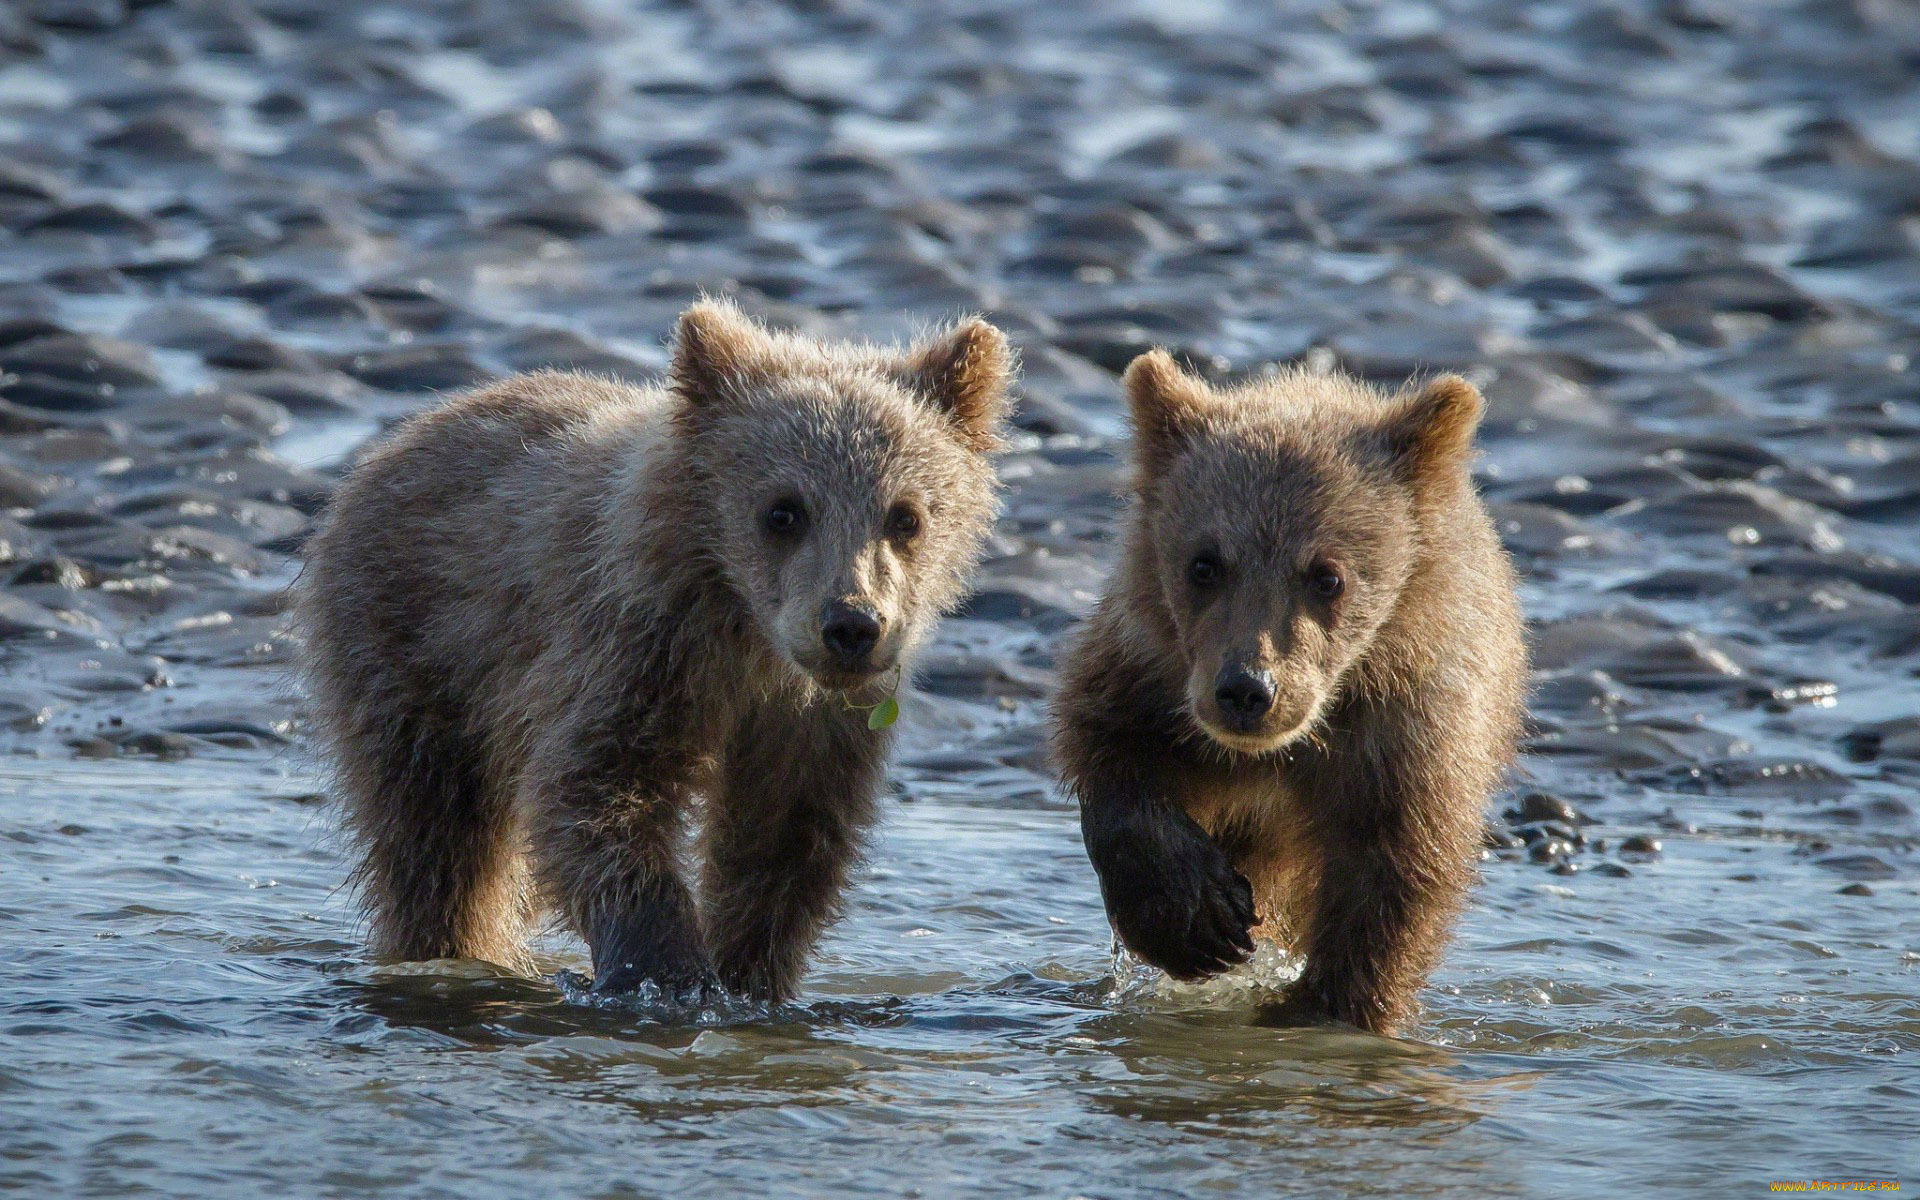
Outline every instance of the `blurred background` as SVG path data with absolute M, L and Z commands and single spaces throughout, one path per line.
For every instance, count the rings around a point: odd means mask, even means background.
M 41 1194 L 255 1194 L 263 1183 L 332 1195 L 1085 1194 L 1582 1194 L 1628 1182 L 1657 1192 L 1801 1178 L 1895 1178 L 1915 1145 L 1920 945 L 1914 941 L 1920 686 L 1920 10 L 1903 0 L 923 3 L 688 3 L 15 0 L 0 7 L 0 741 L 0 1186 Z M 886 338 L 971 310 L 1006 328 L 1024 354 L 1007 512 L 974 596 L 939 636 L 907 714 L 887 830 L 799 1005 L 778 1013 L 670 1024 L 461 963 L 394 972 L 368 966 L 301 725 L 283 596 L 330 485 L 366 438 L 445 391 L 541 365 L 653 380 L 673 316 L 702 290 L 804 331 Z M 1215 375 L 1301 361 L 1395 386 L 1419 371 L 1463 370 L 1489 395 L 1480 481 L 1523 573 L 1537 657 L 1528 755 L 1489 815 L 1485 884 L 1411 1043 L 1255 1025 L 1245 980 L 1199 994 L 1116 973 L 1073 811 L 1045 779 L 1040 719 L 1057 652 L 1109 566 L 1125 452 L 1115 371 L 1154 344 Z M 579 946 L 553 938 L 552 967 L 580 967 Z

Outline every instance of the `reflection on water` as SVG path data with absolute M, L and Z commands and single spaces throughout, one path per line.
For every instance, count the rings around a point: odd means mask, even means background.
M 1897 1174 L 1920 1107 L 1910 1063 L 1920 1048 L 1920 989 L 1912 956 L 1888 941 L 1907 900 L 1848 905 L 1808 871 L 1774 880 L 1769 906 L 1731 907 L 1727 874 L 1752 848 L 1735 840 L 1670 851 L 1649 889 L 1600 875 L 1544 886 L 1535 867 L 1495 862 L 1415 1039 L 1389 1040 L 1336 1029 L 1272 1028 L 1258 1003 L 1292 968 L 1282 955 L 1262 955 L 1245 980 L 1186 988 L 1115 961 L 1092 887 L 1046 884 L 1053 872 L 1084 872 L 1071 812 L 922 797 L 894 807 L 850 917 L 830 937 L 803 1000 L 770 1011 L 726 1006 L 697 1012 L 591 1000 L 578 989 L 579 947 L 551 941 L 552 976 L 527 980 L 464 961 L 380 967 L 362 961 L 339 862 L 282 768 L 189 762 L 160 775 L 140 765 L 22 763 L 1 768 L 0 915 L 9 966 L 1 1003 L 0 1182 L 45 1194 L 111 1193 L 138 1179 L 162 1194 L 235 1195 L 309 1176 L 331 1191 L 467 1196 L 525 1178 L 561 1194 L 919 1194 L 1256 1195 L 1301 1185 L 1353 1194 L 1575 1194 L 1602 1186 L 1725 1187 L 1797 1174 Z M 995 853 L 994 886 L 979 883 L 979 846 Z

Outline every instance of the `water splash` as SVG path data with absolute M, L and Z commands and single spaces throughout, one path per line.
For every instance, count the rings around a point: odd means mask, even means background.
M 695 993 L 669 992 L 653 981 L 644 981 L 634 991 L 615 994 L 594 993 L 591 978 L 574 971 L 563 969 L 549 977 L 567 1003 L 615 1012 L 648 1022 L 703 1027 L 716 1027 L 768 1020 L 780 1007 L 730 993 L 715 985 Z
M 1115 936 L 1110 943 L 1112 986 L 1106 997 L 1109 1003 L 1147 1002 L 1188 1007 L 1250 1007 L 1277 1002 L 1301 971 L 1301 960 L 1276 943 L 1259 940 L 1253 957 L 1235 969 L 1206 980 L 1192 983 L 1179 981 L 1136 958 Z

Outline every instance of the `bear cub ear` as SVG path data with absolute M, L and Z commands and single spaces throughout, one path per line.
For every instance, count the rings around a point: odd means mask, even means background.
M 1206 383 L 1186 374 L 1167 351 L 1157 348 L 1132 360 L 1121 379 L 1129 406 L 1136 464 L 1145 480 L 1160 476 L 1204 420 L 1214 400 Z
M 690 406 L 701 407 L 733 395 L 751 378 L 762 372 L 772 343 L 766 331 L 727 300 L 702 300 L 683 312 L 676 325 L 669 376 L 672 386 Z
M 1461 376 L 1448 374 L 1431 380 L 1389 420 L 1386 430 L 1392 454 L 1404 477 L 1417 486 L 1461 475 L 1471 458 L 1473 439 L 1484 410 L 1484 401 L 1478 390 Z
M 928 397 L 949 415 L 967 445 L 980 453 L 999 448 L 998 427 L 1006 408 L 1006 392 L 1013 371 L 1012 354 L 1002 332 L 978 317 L 966 319 L 906 354 L 900 375 L 905 386 Z

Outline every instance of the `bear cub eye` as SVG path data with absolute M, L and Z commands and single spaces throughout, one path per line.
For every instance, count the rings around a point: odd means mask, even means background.
M 903 503 L 894 505 L 888 514 L 886 526 L 888 536 L 902 542 L 911 541 L 920 534 L 922 523 L 919 513 L 910 505 Z
M 797 498 L 787 497 L 776 501 L 767 509 L 762 518 L 763 526 L 769 534 L 782 537 L 796 536 L 803 531 L 806 523 L 806 512 L 803 504 Z
M 1216 586 L 1224 576 L 1224 566 L 1217 557 L 1211 554 L 1202 554 L 1195 557 L 1188 566 L 1188 579 L 1196 588 L 1207 589 Z
M 1339 597 L 1344 590 L 1345 581 L 1337 569 L 1329 564 L 1319 563 L 1310 568 L 1306 575 L 1306 587 L 1316 597 L 1325 601 L 1330 601 Z

